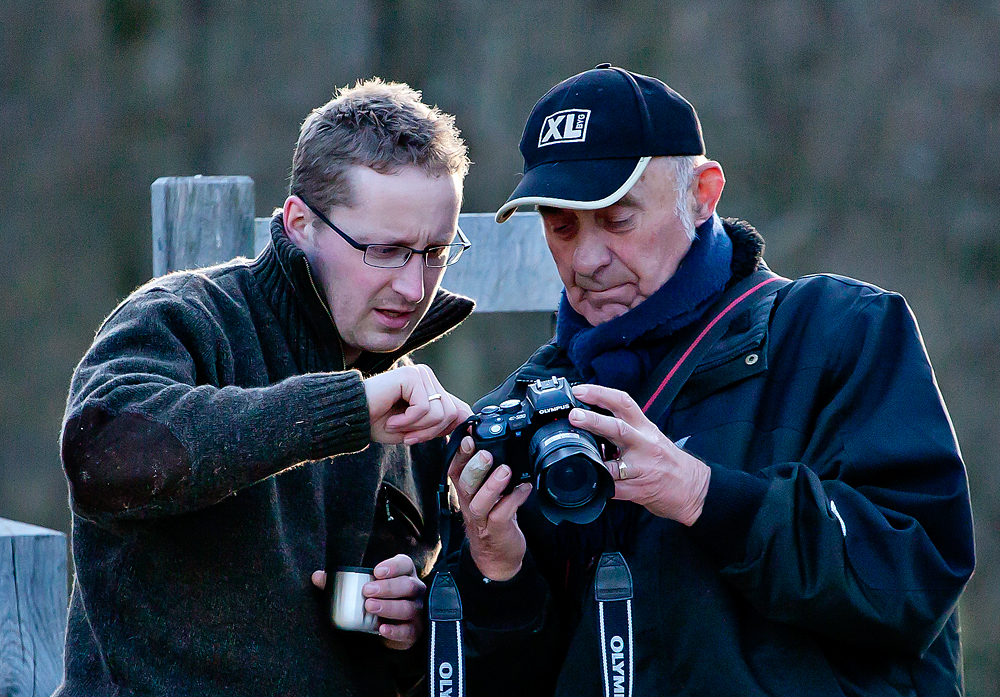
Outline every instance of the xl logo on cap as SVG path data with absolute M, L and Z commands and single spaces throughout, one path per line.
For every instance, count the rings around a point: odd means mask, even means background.
M 546 117 L 543 122 L 538 144 L 539 148 L 547 145 L 561 143 L 584 142 L 591 112 L 589 109 L 569 109 L 556 112 Z

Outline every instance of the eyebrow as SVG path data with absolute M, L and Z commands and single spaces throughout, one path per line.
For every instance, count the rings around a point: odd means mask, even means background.
M 400 246 L 415 249 L 412 238 L 408 240 L 405 233 L 400 233 L 393 231 L 387 241 L 382 241 L 372 242 L 368 238 L 362 243 L 369 244 L 373 244 L 385 246 Z M 423 249 L 444 246 L 453 243 L 457 240 L 457 226 L 449 233 L 451 236 L 451 242 L 435 241 L 436 232 L 429 237 L 428 242 Z M 369 229 L 362 233 L 362 237 L 369 238 L 373 234 L 377 236 L 383 233 Z
M 628 208 L 641 208 L 641 205 L 630 192 L 626 194 L 620 199 L 607 207 L 620 206 Z
M 633 209 L 642 209 L 641 205 L 631 193 L 627 193 L 622 198 L 606 207 L 609 208 L 616 206 Z M 543 215 L 550 215 L 557 214 L 563 211 L 574 210 L 578 209 L 568 209 L 551 206 L 541 205 L 537 205 L 537 211 Z

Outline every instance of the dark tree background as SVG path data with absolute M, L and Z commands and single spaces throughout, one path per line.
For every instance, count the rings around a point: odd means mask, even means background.
M 968 690 L 975 697 L 1000 696 L 1000 476 L 994 456 L 1000 446 L 1000 237 L 996 222 L 1000 206 L 1000 3 L 970 0 L 951 2 L 766 1 L 532 0 L 303 0 L 291 6 L 264 0 L 0 0 L 0 419 L 0 516 L 67 530 L 67 490 L 59 468 L 57 440 L 69 377 L 103 317 L 151 273 L 150 185 L 159 175 L 247 174 L 256 181 L 258 216 L 282 203 L 292 148 L 303 116 L 342 86 L 373 75 L 409 82 L 459 121 L 475 162 L 466 184 L 465 212 L 494 211 L 518 179 L 520 130 L 533 102 L 557 81 L 605 60 L 662 78 L 691 100 L 701 114 L 710 156 L 722 161 L 729 179 L 720 212 L 749 219 L 765 234 L 771 266 L 787 276 L 826 270 L 851 275 L 903 293 L 914 308 L 966 457 L 974 501 L 979 564 L 962 602 Z M 522 315 L 499 318 L 478 317 L 423 353 L 462 397 L 473 400 L 506 374 L 550 332 L 548 316 Z

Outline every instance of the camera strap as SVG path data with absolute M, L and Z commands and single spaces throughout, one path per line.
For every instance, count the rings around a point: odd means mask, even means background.
M 429 650 L 430 654 L 429 677 L 429 693 L 431 697 L 464 697 L 465 682 L 464 659 L 462 640 L 462 610 L 458 588 L 450 572 L 440 571 L 434 577 L 428 597 L 428 613 L 430 624 Z
M 713 305 L 702 320 L 690 328 L 652 373 L 640 401 L 643 411 L 652 422 L 658 424 L 687 380 L 710 350 L 724 334 L 739 308 L 753 303 L 774 293 L 789 282 L 764 267 L 735 285 Z M 595 597 L 598 607 L 599 636 L 601 645 L 602 676 L 605 697 L 633 696 L 634 670 L 632 608 L 633 587 L 631 574 L 622 553 L 616 551 L 602 553 L 595 576 Z
M 682 338 L 654 370 L 651 374 L 644 391 L 637 400 L 649 420 L 658 425 L 685 383 L 710 350 L 725 333 L 731 322 L 738 314 L 737 310 L 748 304 L 752 304 L 776 292 L 789 283 L 788 279 L 777 275 L 765 267 L 751 274 L 732 287 L 705 314 L 704 318 L 687 330 Z
M 468 433 L 470 422 L 466 421 L 452 433 L 444 452 L 444 467 L 438 489 L 439 521 L 439 533 L 441 541 L 441 556 L 438 569 L 431 584 L 427 602 L 429 629 L 429 669 L 428 680 L 430 697 L 465 697 L 465 673 L 462 628 L 462 608 L 459 590 L 452 574 L 444 569 L 458 550 L 454 548 L 462 543 L 462 515 L 457 509 L 457 501 L 452 501 L 447 471 L 453 458 L 457 454 L 461 441 Z
M 633 693 L 633 674 L 634 668 L 632 610 L 632 577 L 624 558 L 619 551 L 601 554 L 595 577 L 595 595 L 598 606 L 598 617 L 601 648 L 602 675 L 605 697 L 620 695 L 631 697 Z

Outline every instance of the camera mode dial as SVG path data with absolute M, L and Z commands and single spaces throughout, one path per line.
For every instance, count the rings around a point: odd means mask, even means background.
M 514 399 L 509 399 L 500 403 L 499 408 L 500 413 L 505 414 L 512 414 L 518 412 L 521 408 L 521 404 L 520 400 Z

